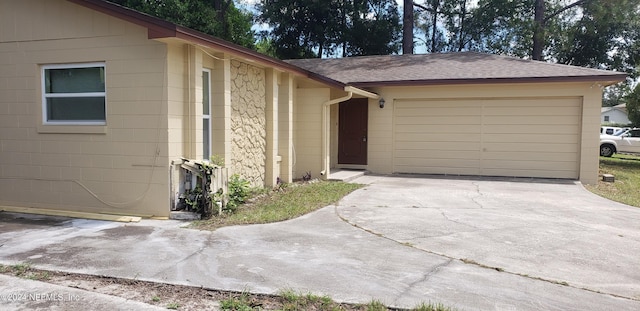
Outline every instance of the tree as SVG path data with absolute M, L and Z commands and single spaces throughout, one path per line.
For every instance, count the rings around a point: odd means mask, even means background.
M 263 33 L 263 36 L 268 36 L 275 44 L 275 54 L 282 58 L 287 59 L 320 57 L 327 52 L 331 52 L 331 48 L 338 42 L 337 33 L 342 26 L 340 16 L 344 7 L 338 0 L 319 1 L 294 0 L 262 0 L 257 7 L 261 13 L 259 19 L 273 27 L 272 31 Z
M 111 2 L 128 7 L 135 10 L 161 18 L 183 26 L 197 30 L 235 43 L 250 48 L 254 48 L 255 40 L 254 33 L 251 29 L 253 17 L 251 13 L 236 8 L 232 0 L 110 0 Z
M 591 0 L 579 0 L 565 6 L 561 7 L 550 14 L 546 15 L 546 4 L 545 0 L 535 0 L 533 41 L 532 54 L 532 59 L 537 60 L 543 60 L 543 55 L 542 55 L 545 43 L 545 38 L 548 32 L 546 26 L 548 21 L 565 11 L 577 6 L 584 4 Z
M 414 54 L 414 38 L 413 34 L 414 24 L 414 19 L 413 0 L 404 0 L 403 5 L 403 31 L 402 48 L 403 54 Z
M 360 55 L 389 54 L 397 52 L 400 47 L 400 18 L 395 0 L 328 0 L 324 1 L 312 0 L 262 0 L 257 7 L 260 12 L 260 20 L 270 25 L 273 29 L 263 35 L 274 41 L 275 49 L 275 55 L 283 59 L 333 56 L 339 53 L 343 56 Z
M 640 12 L 640 3 L 635 0 L 619 0 L 614 2 L 604 1 L 586 1 L 582 7 L 582 15 L 568 30 L 567 36 L 553 51 L 559 62 L 572 65 L 606 69 L 615 69 L 637 75 L 635 66 L 640 65 L 638 61 L 639 52 L 637 48 L 640 43 L 639 32 L 637 28 L 640 24 L 638 16 Z
M 350 15 L 345 26 L 345 33 L 341 33 L 347 40 L 343 47 L 346 56 L 374 55 L 386 55 L 395 53 L 399 51 L 400 29 L 400 18 L 396 1 L 380 0 L 353 0 Z
M 628 114 L 629 119 L 634 127 L 640 127 L 640 84 L 635 87 L 633 92 L 626 96 L 626 102 L 627 100 L 626 106 Z

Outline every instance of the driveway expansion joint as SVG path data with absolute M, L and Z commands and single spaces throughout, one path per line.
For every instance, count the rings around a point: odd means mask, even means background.
M 438 265 L 436 269 L 443 267 L 456 260 L 468 265 L 472 265 L 484 269 L 491 270 L 529 279 L 536 281 L 540 281 L 552 284 L 559 285 L 603 295 L 606 295 L 617 298 L 626 299 L 633 301 L 640 301 L 640 299 L 600 291 L 583 287 L 579 287 L 572 285 L 565 281 L 560 281 L 533 276 L 526 274 L 505 270 L 504 268 L 491 266 L 483 264 L 471 259 L 465 258 L 458 258 L 445 254 L 422 248 L 417 247 L 411 243 L 407 242 L 402 242 L 389 237 L 351 222 L 340 214 L 337 205 L 334 207 L 334 211 L 337 217 L 349 225 L 373 235 L 392 241 L 401 245 L 431 254 L 449 259 L 445 264 Z M 425 277 L 429 277 L 428 273 Z M 416 285 L 415 281 L 412 285 Z M 443 211 L 443 216 L 445 216 Z

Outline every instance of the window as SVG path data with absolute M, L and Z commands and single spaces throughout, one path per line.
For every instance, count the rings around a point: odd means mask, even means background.
M 93 125 L 106 125 L 105 63 L 87 63 L 85 64 L 47 65 L 42 67 L 43 107 L 43 120 L 45 124 L 70 124 Z
M 204 69 L 202 75 L 202 81 L 203 85 L 202 90 L 203 94 L 202 98 L 203 110 L 202 116 L 203 124 L 203 157 L 205 160 L 209 160 L 211 156 L 211 96 L 210 79 L 211 71 Z
M 609 122 L 610 118 L 609 116 L 604 116 L 604 122 Z

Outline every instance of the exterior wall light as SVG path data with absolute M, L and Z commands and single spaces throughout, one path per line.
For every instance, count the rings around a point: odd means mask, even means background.
M 379 102 L 379 106 L 380 108 L 384 108 L 385 102 L 384 98 L 380 97 Z

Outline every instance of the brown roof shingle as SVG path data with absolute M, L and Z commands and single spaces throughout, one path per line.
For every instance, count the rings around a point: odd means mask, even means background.
M 471 52 L 454 53 L 374 56 L 353 57 L 329 59 L 310 59 L 288 60 L 286 62 L 349 85 L 366 87 L 390 85 L 416 85 L 470 83 L 533 82 L 578 81 L 592 81 L 608 84 L 622 81 L 626 78 L 626 74 L 617 72 L 527 60 L 511 57 Z

